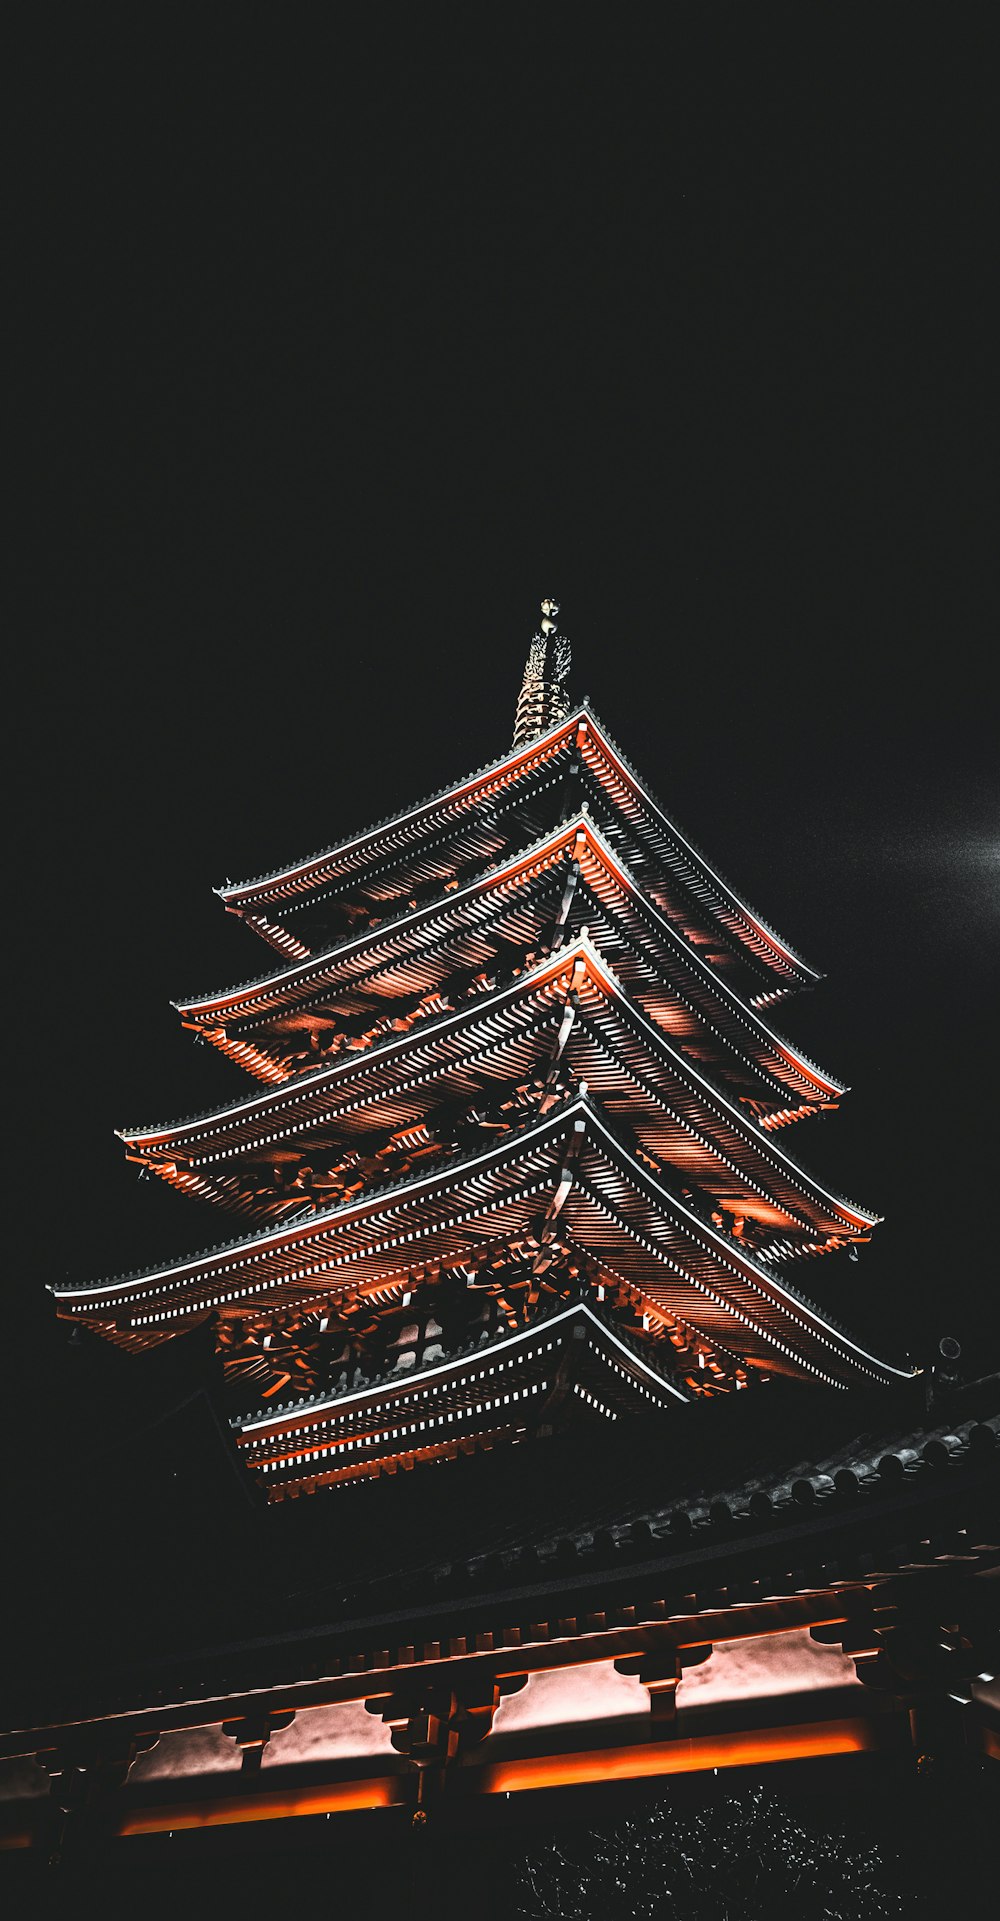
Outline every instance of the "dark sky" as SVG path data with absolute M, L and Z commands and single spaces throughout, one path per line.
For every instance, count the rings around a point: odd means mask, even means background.
M 224 914 L 211 889 L 334 841 L 504 752 L 539 597 L 558 595 L 574 655 L 572 678 L 678 822 L 755 908 L 829 977 L 775 1022 L 854 1090 L 840 1112 L 786 1137 L 807 1167 L 887 1218 L 830 1306 L 922 1360 L 946 1331 L 962 1340 L 972 1369 L 997 1358 L 994 1097 L 1000 848 L 993 686 L 996 404 L 995 164 L 978 77 L 984 56 L 958 25 L 866 21 L 791 9 L 741 23 L 678 7 L 655 44 L 640 17 L 605 15 L 605 37 L 580 38 L 576 18 L 375 13 L 348 29 L 343 10 L 93 15 L 41 26 L 24 70 L 18 247 L 29 328 L 14 382 L 30 416 L 24 495 L 32 508 L 29 585 L 16 656 L 12 1035 L 21 1100 L 10 1205 L 25 1251 L 6 1276 L 16 1355 L 7 1383 L 22 1446 L 69 1378 L 44 1282 L 107 1275 L 229 1236 L 231 1223 L 128 1169 L 112 1128 L 191 1113 L 245 1091 L 245 1077 L 181 1032 L 170 998 L 268 971 L 271 953 Z

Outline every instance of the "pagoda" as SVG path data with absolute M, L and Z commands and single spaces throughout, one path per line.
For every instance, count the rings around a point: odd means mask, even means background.
M 137 1353 L 208 1323 L 214 1330 L 234 1445 L 269 1503 L 486 1450 L 533 1443 L 573 1425 L 596 1431 L 640 1415 L 682 1426 L 694 1402 L 774 1389 L 780 1376 L 842 1389 L 911 1377 L 853 1337 L 803 1290 L 802 1272 L 869 1239 L 878 1215 L 827 1190 L 789 1151 L 792 1127 L 836 1106 L 846 1089 L 774 1028 L 776 1005 L 820 978 L 726 883 L 659 806 L 586 701 L 573 705 L 566 687 L 571 650 L 548 599 L 524 669 L 512 747 L 501 759 L 372 828 L 270 874 L 220 888 L 222 902 L 272 949 L 270 967 L 251 981 L 177 1002 L 183 1026 L 242 1067 L 257 1086 L 211 1114 L 121 1132 L 127 1156 L 154 1176 L 235 1216 L 232 1234 L 208 1250 L 98 1283 L 54 1285 L 58 1315 Z

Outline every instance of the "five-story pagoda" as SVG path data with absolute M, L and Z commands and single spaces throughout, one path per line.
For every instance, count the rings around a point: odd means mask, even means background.
M 774 1005 L 819 977 L 722 880 L 658 806 L 586 703 L 572 708 L 566 686 L 571 651 L 546 600 L 518 699 L 513 747 L 501 760 L 362 834 L 264 877 L 220 889 L 222 901 L 276 950 L 278 964 L 251 982 L 179 1002 L 183 1025 L 245 1068 L 261 1089 L 206 1116 L 122 1132 L 127 1154 L 154 1175 L 242 1219 L 238 1236 L 197 1255 L 97 1284 L 56 1286 L 59 1315 L 137 1351 L 212 1320 L 239 1450 L 271 1499 L 546 1435 L 571 1423 L 615 1423 L 638 1411 L 683 1423 L 686 1405 L 787 1375 L 838 1386 L 902 1377 L 808 1299 L 799 1281 L 804 1265 L 867 1239 L 878 1216 L 827 1191 L 787 1150 L 790 1124 L 835 1106 L 845 1089 L 772 1027 Z

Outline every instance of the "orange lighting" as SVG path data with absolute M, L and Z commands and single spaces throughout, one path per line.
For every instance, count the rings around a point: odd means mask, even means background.
M 475 1794 L 496 1794 L 754 1765 L 873 1750 L 881 1744 L 880 1730 L 858 1718 L 707 1737 L 673 1739 L 630 1746 L 509 1760 L 457 1771 L 455 1785 Z M 299 1789 L 281 1789 L 134 1809 L 124 1814 L 116 1830 L 122 1837 L 214 1827 L 266 1820 L 324 1815 L 403 1805 L 410 1800 L 414 1777 L 401 1773 Z M 33 1845 L 31 1835 L 8 1832 L 0 1841 L 7 1849 Z
M 878 1745 L 876 1732 L 860 1720 L 852 1719 L 704 1738 L 672 1739 L 667 1742 L 503 1762 L 484 1769 L 480 1791 L 496 1793 L 699 1771 L 714 1768 L 748 1766 L 864 1751 Z
M 126 1836 L 291 1817 L 314 1815 L 390 1806 L 402 1798 L 398 1778 L 378 1777 L 371 1779 L 296 1791 L 282 1790 L 231 1797 L 218 1801 L 191 1802 L 132 1811 L 123 1818 L 118 1829 L 119 1834 Z

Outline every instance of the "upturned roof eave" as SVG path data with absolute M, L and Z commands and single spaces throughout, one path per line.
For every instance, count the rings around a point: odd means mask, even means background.
M 686 964 L 702 977 L 712 991 L 733 1004 L 739 1015 L 760 1031 L 797 1074 L 830 1097 L 840 1097 L 845 1087 L 765 1023 L 759 1011 L 751 1006 L 678 933 L 669 920 L 659 912 L 588 813 L 582 810 L 493 870 L 486 871 L 452 893 L 438 897 L 318 954 L 232 987 L 171 1003 L 181 1015 L 200 1015 L 204 1021 L 246 1018 L 237 1011 L 240 1005 L 275 990 L 317 977 L 337 961 L 408 932 L 416 924 L 445 910 L 452 914 L 474 895 L 497 888 L 547 854 L 554 856 L 580 833 L 588 836 L 608 869 L 658 925 L 667 945 L 676 944 Z
M 313 854 L 262 875 L 239 882 L 229 882 L 212 890 L 227 906 L 252 905 L 259 898 L 263 903 L 281 883 L 290 883 L 331 861 L 357 850 L 389 831 L 420 819 L 449 801 L 457 801 L 486 782 L 546 752 L 585 717 L 594 718 L 587 704 L 582 702 L 573 712 L 530 743 L 509 750 L 502 756 L 396 814 L 384 817 L 358 833 Z
M 518 870 L 548 852 L 556 853 L 561 843 L 571 838 L 576 822 L 575 816 L 539 838 L 498 867 L 485 869 L 454 891 L 437 896 L 400 915 L 341 940 L 318 953 L 228 987 L 172 1001 L 171 1005 L 182 1015 L 200 1013 L 207 1017 L 263 991 L 305 980 L 342 958 L 364 952 L 366 945 L 377 945 L 400 934 L 409 933 L 417 923 L 445 908 L 450 912 L 473 896 L 516 876 Z
M 523 1128 L 492 1147 L 451 1161 L 446 1167 L 390 1183 L 367 1196 L 315 1212 L 309 1219 L 254 1233 L 170 1264 L 81 1288 L 47 1284 L 57 1301 L 87 1305 L 92 1313 L 114 1311 L 114 1296 L 126 1290 L 183 1276 L 196 1285 L 199 1269 L 209 1278 L 216 1263 L 304 1244 L 319 1238 L 338 1225 L 374 1221 L 381 1210 L 398 1210 L 402 1202 L 452 1190 L 460 1177 L 488 1171 L 526 1151 L 576 1134 L 593 1136 L 624 1173 L 666 1216 L 678 1219 L 683 1231 L 696 1246 L 706 1246 L 723 1267 L 741 1274 L 781 1312 L 794 1317 L 802 1315 L 824 1333 L 820 1338 L 841 1350 L 841 1357 L 868 1373 L 872 1367 L 896 1378 L 910 1378 L 913 1370 L 900 1370 L 862 1347 L 828 1320 L 821 1311 L 739 1246 L 696 1215 L 644 1168 L 585 1096 L 577 1095 L 549 1117 Z M 727 1309 L 741 1319 L 739 1311 L 730 1303 Z M 280 1276 L 273 1283 L 275 1289 L 284 1284 Z M 764 1331 L 765 1341 L 778 1338 Z
M 338 859 L 343 859 L 394 830 L 399 830 L 472 793 L 482 786 L 548 754 L 583 724 L 592 728 L 600 744 L 638 800 L 654 814 L 662 830 L 675 839 L 696 868 L 701 869 L 734 914 L 778 957 L 777 971 L 784 974 L 789 967 L 806 983 L 816 984 L 825 977 L 786 941 L 740 896 L 668 814 L 614 740 L 613 736 L 586 700 L 578 704 L 567 717 L 529 743 L 515 749 L 411 807 L 383 819 L 343 841 L 261 876 L 226 884 L 213 890 L 228 908 L 242 911 L 282 899 L 282 890 Z M 767 957 L 751 944 L 751 951 L 768 965 Z
M 652 1354 L 641 1354 L 624 1341 L 587 1300 L 577 1300 L 536 1318 L 513 1332 L 506 1327 L 467 1352 L 450 1355 L 397 1376 L 389 1375 L 362 1388 L 346 1388 L 339 1392 L 306 1396 L 291 1409 L 267 1409 L 263 1405 L 231 1419 L 230 1426 L 239 1433 L 279 1432 L 284 1426 L 294 1430 L 302 1418 L 314 1419 L 330 1408 L 338 1413 L 375 1404 L 388 1393 L 411 1392 L 423 1383 L 445 1379 L 482 1360 L 511 1352 L 536 1340 L 539 1334 L 583 1320 L 589 1321 L 601 1336 L 615 1343 L 627 1356 L 630 1362 L 682 1405 L 691 1405 L 690 1398 L 662 1371 L 653 1364 Z
M 700 1094 L 758 1152 L 789 1179 L 803 1183 L 817 1204 L 855 1216 L 855 1225 L 869 1229 L 879 1224 L 882 1216 L 824 1188 L 816 1178 L 787 1155 L 773 1136 L 750 1120 L 722 1088 L 671 1041 L 628 995 L 611 967 L 588 937 L 579 937 L 511 982 L 451 1011 L 422 1021 L 402 1036 L 390 1036 L 366 1050 L 291 1083 L 286 1082 L 248 1099 L 187 1120 L 144 1129 L 115 1130 L 126 1146 L 156 1147 L 163 1153 L 182 1145 L 184 1133 L 203 1129 L 214 1120 L 221 1124 L 258 1114 L 264 1119 L 276 1108 L 285 1108 L 296 1098 L 343 1085 L 395 1057 L 402 1064 L 411 1051 L 449 1032 L 481 1022 L 506 1004 L 527 998 L 546 982 L 583 964 L 608 999 L 640 1030 L 644 1043 Z
M 697 866 L 703 869 L 736 913 L 747 921 L 761 939 L 815 985 L 825 977 L 807 961 L 746 903 L 662 807 L 652 792 L 621 750 L 605 725 L 588 707 L 585 716 L 592 723 L 605 750 L 616 762 L 620 771 L 642 801 L 657 817 L 665 831 L 676 838 Z
M 338 1216 L 354 1221 L 376 1212 L 388 1202 L 407 1197 L 407 1189 L 415 1193 L 446 1185 L 468 1167 L 500 1162 L 514 1143 L 523 1144 L 532 1131 L 530 1124 L 494 1146 L 474 1155 L 454 1158 L 445 1169 L 438 1168 L 421 1175 L 390 1182 L 346 1204 L 341 1202 L 315 1212 L 308 1221 L 290 1222 L 256 1230 L 210 1248 L 204 1249 L 178 1262 L 123 1274 L 89 1286 L 62 1288 L 56 1283 L 47 1283 L 48 1290 L 58 1298 L 68 1299 L 120 1290 L 144 1282 L 157 1281 L 240 1253 L 309 1240 L 335 1223 Z M 581 1101 L 569 1103 L 545 1119 L 538 1129 L 539 1135 L 561 1131 L 568 1116 Z

